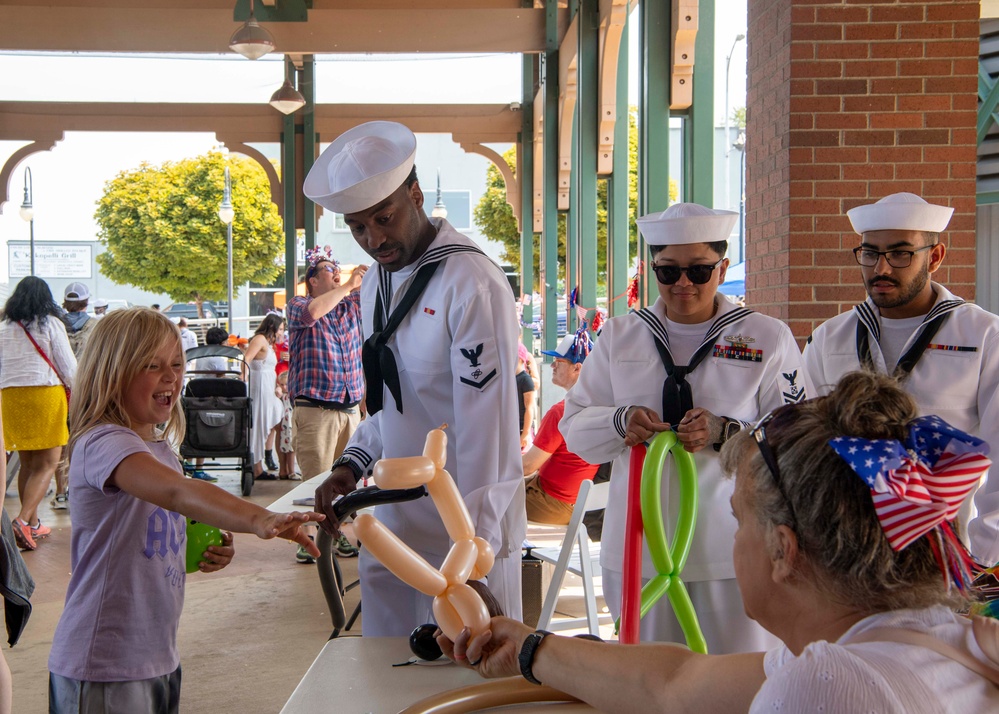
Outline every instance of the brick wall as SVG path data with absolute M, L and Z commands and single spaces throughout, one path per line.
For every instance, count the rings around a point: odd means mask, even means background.
M 979 2 L 952 0 L 750 0 L 748 37 L 749 67 L 746 171 L 747 249 L 747 297 L 751 306 L 788 322 L 800 341 L 818 324 L 864 298 L 859 269 L 849 251 L 858 243 L 845 211 L 895 192 L 909 191 L 957 209 L 945 236 L 949 254 L 935 278 L 966 299 L 975 298 L 975 189 Z

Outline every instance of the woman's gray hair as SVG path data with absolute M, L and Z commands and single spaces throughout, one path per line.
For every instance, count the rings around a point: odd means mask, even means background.
M 905 439 L 908 423 L 919 414 L 914 400 L 890 377 L 869 372 L 855 372 L 844 376 L 830 395 L 777 409 L 763 431 L 776 459 L 786 500 L 749 431 L 743 431 L 727 442 L 722 452 L 722 468 L 747 482 L 748 505 L 767 531 L 768 545 L 773 549 L 775 527 L 785 524 L 796 533 L 800 553 L 804 556 L 797 568 L 801 577 L 815 581 L 835 602 L 870 613 L 938 604 L 958 605 L 961 599 L 949 593 L 927 538 L 936 537 L 932 532 L 897 553 L 892 549 L 876 516 L 870 489 L 828 444 L 836 436 L 852 436 L 870 439 Z

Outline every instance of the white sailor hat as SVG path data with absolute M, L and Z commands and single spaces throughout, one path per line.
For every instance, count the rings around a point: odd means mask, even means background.
M 931 204 L 915 194 L 904 192 L 888 195 L 874 204 L 855 207 L 847 212 L 854 231 L 862 236 L 865 232 L 881 230 L 911 230 L 938 233 L 945 230 L 954 211 L 951 207 Z
M 362 124 L 347 131 L 332 142 L 320 156 L 305 179 L 303 189 L 305 195 L 316 203 L 330 210 L 343 214 L 349 214 L 367 209 L 388 197 L 401 186 L 408 176 L 415 162 L 416 137 L 409 128 L 397 122 L 374 121 Z
M 711 209 L 694 203 L 676 203 L 660 213 L 650 214 L 637 219 L 638 228 L 649 245 L 677 245 L 697 243 L 710 243 L 728 240 L 738 218 L 739 213 L 728 211 Z

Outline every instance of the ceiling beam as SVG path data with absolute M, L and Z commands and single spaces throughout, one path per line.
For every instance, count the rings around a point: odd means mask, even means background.
M 307 22 L 267 23 L 266 27 L 274 37 L 278 52 L 297 54 L 362 53 L 498 53 L 543 51 L 545 39 L 545 10 L 541 8 L 495 7 L 496 3 L 446 3 L 438 9 L 437 3 L 417 0 L 406 3 L 371 3 L 366 6 L 355 3 L 310 9 Z M 176 4 L 75 0 L 36 3 L 24 0 L 0 5 L 0 48 L 7 50 L 73 52 L 229 53 L 228 39 L 239 26 L 233 19 L 232 3 L 207 3 L 179 8 Z M 564 22 L 567 11 L 559 10 Z
M 85 131 L 210 132 L 237 138 L 243 143 L 278 142 L 283 128 L 283 116 L 267 104 L 102 103 L 52 102 L 0 102 L 0 140 L 30 141 L 68 131 Z M 314 126 L 322 141 L 328 141 L 358 124 L 372 120 L 389 120 L 401 122 L 417 133 L 455 133 L 477 143 L 515 143 L 521 127 L 520 109 L 506 104 L 429 104 L 425 105 L 369 104 L 316 105 Z

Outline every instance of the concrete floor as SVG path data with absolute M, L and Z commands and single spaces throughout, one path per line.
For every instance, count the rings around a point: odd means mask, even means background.
M 236 535 L 236 557 L 230 566 L 217 574 L 189 574 L 179 636 L 183 678 L 181 710 L 187 714 L 216 714 L 220 712 L 279 712 L 331 633 L 332 625 L 314 566 L 299 564 L 295 559 L 295 546 L 285 541 L 263 541 L 247 534 Z M 49 510 L 47 497 L 39 515 L 54 531 L 35 551 L 22 554 L 36 582 L 31 619 L 18 645 L 3 650 L 13 676 L 13 712 L 40 713 L 47 711 L 47 661 L 55 627 L 60 616 L 70 573 L 70 512 Z M 264 507 L 294 487 L 294 482 L 257 482 L 250 500 Z M 581 590 L 570 576 L 559 602 L 559 613 L 570 616 L 582 614 Z M 541 545 L 558 542 L 559 529 L 532 527 L 528 539 Z M 238 495 L 239 484 L 236 472 L 216 472 L 219 486 Z M 357 559 L 339 559 L 346 582 L 355 580 Z M 13 484 L 4 504 L 13 518 L 18 508 L 16 488 Z M 359 597 L 358 588 L 346 594 L 345 607 L 350 614 Z M 351 631 L 340 636 L 359 636 L 361 621 Z M 609 635 L 608 627 L 601 634 Z

